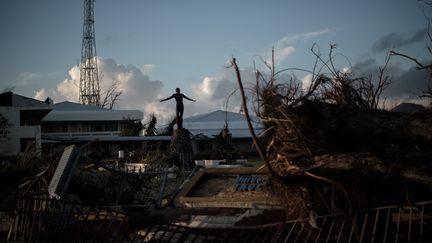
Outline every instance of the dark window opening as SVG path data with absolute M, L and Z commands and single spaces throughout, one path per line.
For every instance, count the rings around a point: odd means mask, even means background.
M 36 142 L 34 138 L 21 138 L 20 143 L 20 152 L 24 152 L 29 151 L 35 152 L 36 150 Z
M 199 140 L 198 143 L 198 151 L 206 151 L 207 149 L 207 141 L 205 140 Z

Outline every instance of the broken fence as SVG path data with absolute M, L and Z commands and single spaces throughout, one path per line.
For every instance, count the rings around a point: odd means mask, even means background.
M 83 241 L 126 242 L 266 242 L 307 242 L 311 241 L 322 242 L 429 242 L 432 238 L 432 201 L 418 203 L 408 206 L 391 206 L 365 210 L 349 213 L 320 216 L 313 218 L 294 220 L 255 227 L 222 227 L 218 228 L 198 227 L 189 227 L 172 224 L 149 224 L 149 222 L 137 227 L 130 227 L 128 215 L 112 210 L 84 206 L 72 203 L 61 202 L 55 199 L 49 199 L 45 194 L 31 196 L 18 199 L 15 215 L 15 219 L 9 233 L 8 239 L 12 241 L 29 242 L 66 242 Z

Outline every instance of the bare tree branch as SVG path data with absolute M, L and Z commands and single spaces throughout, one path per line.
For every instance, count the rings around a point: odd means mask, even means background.
M 408 59 L 414 62 L 417 66 L 417 70 L 422 70 L 426 69 L 428 72 L 431 79 L 432 77 L 432 63 L 428 64 L 424 64 L 422 63 L 418 60 L 417 59 L 405 54 L 394 51 L 390 51 L 390 55 L 394 55 L 403 57 Z M 430 45 L 432 44 L 431 24 L 431 20 L 429 16 L 426 13 L 424 8 L 421 10 L 423 11 L 423 15 L 426 20 L 428 25 L 427 28 L 427 35 L 430 43 L 428 45 L 427 43 L 427 48 L 428 52 L 432 55 L 432 49 Z M 429 83 L 427 88 L 423 91 L 421 95 L 418 96 L 421 98 L 432 98 L 432 84 L 429 79 Z M 418 2 L 429 6 L 432 6 L 432 2 L 428 2 L 424 0 L 418 0 Z
M 428 2 L 424 0 L 419 0 L 417 1 L 426 5 L 431 5 L 432 7 L 432 2 Z
M 100 105 L 100 106 L 105 108 L 112 109 L 119 99 L 119 98 L 122 94 L 122 92 L 123 91 L 119 90 L 119 83 L 116 79 L 116 81 L 113 81 L 113 82 L 103 94 L 103 99 Z
M 395 51 L 390 51 L 390 55 L 394 55 L 403 57 L 408 59 L 416 63 L 417 65 L 417 69 L 420 70 L 424 69 L 428 69 L 432 68 L 432 64 L 428 65 L 424 65 L 417 60 L 417 59 L 407 55 L 400 53 L 399 53 Z
M 237 65 L 236 60 L 234 57 L 231 61 L 231 63 L 235 70 L 239 87 L 240 93 L 241 91 L 242 102 L 249 129 L 251 133 L 255 147 L 256 147 L 258 152 L 263 160 L 263 161 L 267 161 L 257 140 L 257 137 L 251 123 L 249 113 L 247 107 L 246 99 L 239 69 Z

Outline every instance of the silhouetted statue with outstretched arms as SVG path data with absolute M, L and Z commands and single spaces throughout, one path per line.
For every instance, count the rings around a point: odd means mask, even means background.
M 175 98 L 176 102 L 176 121 L 178 129 L 181 129 L 182 127 L 182 118 L 184 110 L 183 99 L 184 98 L 189 100 L 195 102 L 195 100 L 188 97 L 182 93 L 180 93 L 180 89 L 178 88 L 175 89 L 176 93 L 175 93 L 169 97 L 164 99 L 161 99 L 160 102 L 166 101 L 171 99 L 174 98 Z

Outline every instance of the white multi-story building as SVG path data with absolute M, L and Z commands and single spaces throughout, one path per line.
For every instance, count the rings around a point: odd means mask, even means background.
M 67 141 L 89 141 L 97 139 L 102 140 L 110 138 L 120 137 L 125 131 L 131 123 L 143 120 L 143 112 L 136 110 L 117 110 L 98 107 L 90 105 L 84 105 L 66 101 L 51 105 L 52 111 L 42 119 L 42 130 L 43 138 L 47 139 Z
M 0 140 L 0 155 L 5 156 L 15 156 L 22 152 L 32 152 L 39 156 L 41 155 L 41 119 L 52 110 L 49 104 L 30 98 L 15 94 L 11 92 L 6 92 L 1 94 L 0 95 L 0 113 L 2 117 L 0 117 L 3 120 L 1 129 Z
M 70 144 L 84 145 L 88 142 L 96 141 L 99 147 L 98 151 L 106 155 L 116 154 L 120 150 L 134 150 L 141 146 L 142 139 L 139 135 L 141 129 L 140 125 L 143 118 L 143 112 L 139 110 L 120 110 L 108 109 L 91 105 L 85 105 L 67 101 L 51 105 L 52 111 L 42 119 L 42 137 L 45 151 L 62 150 L 63 146 L 58 143 L 65 145 Z
M 143 113 L 138 110 L 117 110 L 107 109 L 90 105 L 84 105 L 67 101 L 54 104 L 49 98 L 44 102 L 12 93 L 13 92 L 7 92 L 0 95 L 0 123 L 3 124 L 0 130 L 0 156 L 13 156 L 17 155 L 21 152 L 30 151 L 35 153 L 40 157 L 42 150 L 42 144 L 46 144 L 48 148 L 51 148 L 50 144 L 63 149 L 56 144 L 84 143 L 96 140 L 105 143 L 118 144 L 143 140 L 138 137 L 140 130 L 139 124 L 143 118 Z

